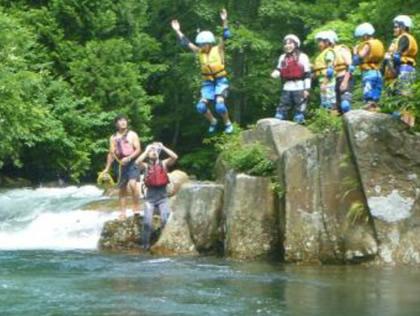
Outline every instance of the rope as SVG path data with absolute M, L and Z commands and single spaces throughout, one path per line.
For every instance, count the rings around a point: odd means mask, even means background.
M 114 152 L 113 156 L 115 160 L 118 164 L 118 179 L 116 183 L 113 178 L 108 172 L 104 172 L 104 171 L 98 173 L 97 182 L 98 186 L 105 189 L 109 189 L 115 187 L 116 185 L 120 183 L 122 171 L 122 164 L 121 160 L 117 158 L 117 157 Z

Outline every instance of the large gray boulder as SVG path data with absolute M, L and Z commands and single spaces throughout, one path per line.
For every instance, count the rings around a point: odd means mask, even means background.
M 187 221 L 188 215 L 189 205 L 191 198 L 187 190 L 180 190 L 176 196 L 171 200 L 171 214 L 167 223 L 161 234 L 159 239 L 151 248 L 151 253 L 156 255 L 173 256 L 194 256 L 199 254 L 191 238 Z
M 284 245 L 286 261 L 291 262 L 317 263 L 321 262 L 332 263 L 339 263 L 370 258 L 376 254 L 377 246 L 373 228 L 369 221 L 369 215 L 367 211 L 356 168 L 353 162 L 345 133 L 343 131 L 313 137 L 287 150 L 284 159 L 285 213 Z
M 188 219 L 188 223 L 190 234 L 195 246 L 200 253 L 211 252 L 217 252 L 223 249 L 223 235 L 221 221 L 222 217 L 223 199 L 224 190 L 223 185 L 218 185 L 208 182 L 203 183 L 196 183 L 186 188 L 186 190 L 190 192 L 191 200 L 189 207 Z
M 225 254 L 229 257 L 237 259 L 257 259 L 281 254 L 279 230 L 279 216 L 276 197 L 272 189 L 272 184 L 269 178 L 259 177 L 254 177 L 243 174 L 236 174 L 232 172 L 226 177 L 225 188 L 224 217 L 225 215 Z
M 313 135 L 308 129 L 298 124 L 292 122 L 279 120 L 272 118 L 266 118 L 258 121 L 255 128 L 243 132 L 242 137 L 245 143 L 249 143 L 258 142 L 268 147 L 271 151 L 271 158 L 274 160 L 281 158 L 285 151 L 306 139 L 311 138 Z
M 393 119 L 388 115 L 375 113 L 360 110 L 351 112 L 345 115 L 345 121 L 347 130 L 369 209 L 373 219 L 379 241 L 379 259 L 382 263 L 393 264 L 403 263 L 420 264 L 419 226 L 420 222 L 420 135 L 411 131 L 404 123 Z
M 131 216 L 124 219 L 116 219 L 105 223 L 101 233 L 100 239 L 98 243 L 98 248 L 101 250 L 113 250 L 117 251 L 138 250 L 142 249 L 143 218 L 137 215 Z M 153 220 L 152 242 L 156 241 L 160 233 L 160 218 L 155 216 Z
M 192 182 L 184 185 L 177 195 L 172 204 L 172 208 L 173 212 L 159 240 L 152 248 L 152 252 L 156 254 L 169 255 L 196 255 L 200 252 L 205 253 L 218 251 L 222 242 L 221 219 L 221 213 L 223 201 L 223 186 L 217 184 L 206 182 Z

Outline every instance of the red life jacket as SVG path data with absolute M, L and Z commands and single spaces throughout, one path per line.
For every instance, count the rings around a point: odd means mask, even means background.
M 144 182 L 147 187 L 160 187 L 165 186 L 169 183 L 169 179 L 168 174 L 165 168 L 162 163 L 163 162 L 158 162 L 151 165 L 148 165 Z
M 115 152 L 116 156 L 120 159 L 130 156 L 134 151 L 134 146 L 129 142 L 127 138 L 128 132 L 119 138 L 116 138 L 116 145 Z
M 286 55 L 281 64 L 281 66 L 279 70 L 280 71 L 281 79 L 284 80 L 301 80 L 304 78 L 305 74 L 304 68 L 302 64 L 300 63 L 299 62 L 299 54 L 298 56 L 292 55 Z

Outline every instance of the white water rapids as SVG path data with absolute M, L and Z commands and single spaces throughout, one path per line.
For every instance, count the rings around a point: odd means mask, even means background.
M 95 249 L 97 245 L 104 222 L 117 217 L 117 212 L 103 212 L 96 210 L 82 210 L 83 205 L 93 201 L 104 199 L 102 191 L 94 186 L 84 186 L 80 187 L 70 186 L 72 187 L 57 188 L 19 189 L 0 191 L 0 250 L 47 249 L 59 250 L 82 249 Z

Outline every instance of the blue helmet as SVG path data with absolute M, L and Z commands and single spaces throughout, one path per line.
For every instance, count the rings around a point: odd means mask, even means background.
M 209 44 L 214 44 L 217 42 L 213 33 L 209 31 L 201 31 L 197 36 L 195 40 L 196 44 L 200 46 L 200 45 Z
M 356 27 L 354 35 L 356 36 L 354 37 L 362 37 L 366 35 L 371 36 L 375 33 L 375 30 L 371 23 L 362 23 Z

